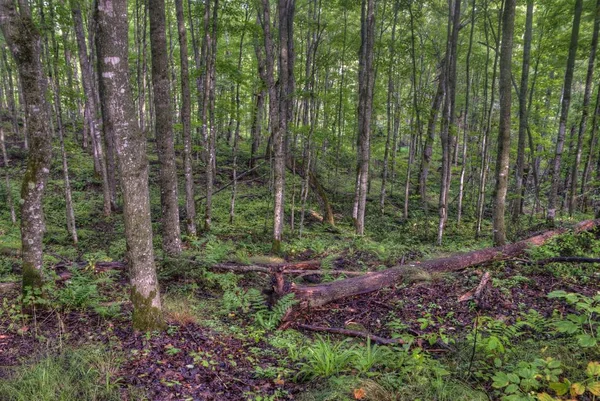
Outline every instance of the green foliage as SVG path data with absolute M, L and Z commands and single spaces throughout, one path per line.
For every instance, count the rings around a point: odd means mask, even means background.
M 532 362 L 520 361 L 515 368 L 508 372 L 500 371 L 495 374 L 492 378 L 493 382 L 491 386 L 502 391 L 501 399 L 504 401 L 535 401 L 537 398 L 534 393 L 550 383 L 558 381 L 558 376 L 562 373 L 561 362 L 548 358 L 544 360 L 538 358 Z
M 580 314 L 569 314 L 564 318 L 558 318 L 554 323 L 556 330 L 560 333 L 564 333 L 570 335 L 574 335 L 578 342 L 579 346 L 586 348 L 596 347 L 600 339 L 600 334 L 599 330 L 600 322 L 600 292 L 591 297 L 575 293 L 568 293 L 561 290 L 559 291 L 554 291 L 548 294 L 548 298 L 557 299 L 564 299 L 577 310 Z
M 391 356 L 392 351 L 387 347 L 376 344 L 371 344 L 370 336 L 364 347 L 357 347 L 354 351 L 355 356 L 352 364 L 359 374 L 370 376 L 377 374 L 371 370 L 376 366 L 382 364 L 385 360 Z
M 298 377 L 306 380 L 318 377 L 329 377 L 340 373 L 349 367 L 355 355 L 355 351 L 347 346 L 349 340 L 335 343 L 324 337 L 318 336 L 315 342 L 306 348 L 304 355 L 304 361 L 299 363 L 300 370 Z
M 266 306 L 263 299 L 262 303 L 258 303 L 258 298 L 256 294 L 252 295 L 249 300 L 254 311 L 254 318 L 258 326 L 266 330 L 272 330 L 276 328 L 289 310 L 299 302 L 294 298 L 294 294 L 290 293 L 285 295 L 277 300 L 270 310 Z

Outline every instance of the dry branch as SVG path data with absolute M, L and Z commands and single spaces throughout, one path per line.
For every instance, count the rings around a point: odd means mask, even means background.
M 468 292 L 459 297 L 458 302 L 464 302 L 470 300 L 476 300 L 477 302 L 482 298 L 483 292 L 488 286 L 489 282 L 491 278 L 491 274 L 487 271 L 482 277 L 481 281 L 475 289 Z
M 552 263 L 600 263 L 600 258 L 575 257 L 553 257 L 537 261 L 536 264 L 541 266 Z

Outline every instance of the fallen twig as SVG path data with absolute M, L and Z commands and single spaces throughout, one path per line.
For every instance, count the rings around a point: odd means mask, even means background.
M 491 273 L 487 272 L 483 274 L 480 282 L 476 288 L 466 293 L 459 297 L 458 302 L 463 302 L 474 299 L 477 303 L 482 298 L 484 290 L 488 287 L 489 282 L 491 278 Z

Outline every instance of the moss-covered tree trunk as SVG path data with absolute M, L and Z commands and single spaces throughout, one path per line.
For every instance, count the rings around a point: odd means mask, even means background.
M 166 28 L 165 5 L 164 0 L 149 0 L 150 37 L 152 58 L 152 71 L 153 96 L 155 115 L 155 130 L 157 150 L 160 167 L 159 175 L 162 213 L 161 221 L 163 250 L 170 255 L 178 255 L 181 251 L 181 245 L 178 200 L 178 193 L 172 121 L 171 99 L 169 76 L 169 67 L 166 37 Z
M 105 119 L 109 121 L 114 129 L 118 166 L 121 176 L 121 187 L 123 195 L 123 209 L 131 284 L 131 300 L 133 304 L 133 325 L 135 329 L 146 331 L 163 328 L 164 324 L 161 309 L 160 295 L 155 266 L 152 240 L 153 236 L 152 231 L 148 183 L 148 164 L 146 152 L 146 139 L 136 120 L 129 79 L 128 46 L 127 1 L 98 0 L 96 11 L 96 19 L 97 27 L 96 40 L 102 111 Z
M 40 35 L 31 17 L 29 7 L 22 5 L 18 8 L 12 0 L 0 0 L 0 23 L 3 35 L 16 61 L 25 105 L 25 114 L 29 147 L 29 156 L 21 190 L 21 223 L 23 291 L 42 285 L 42 273 L 43 237 L 45 229 L 42 200 L 49 173 L 52 153 L 52 135 L 47 123 L 49 117 L 45 98 L 46 86 L 46 79 L 40 59 L 41 51 Z

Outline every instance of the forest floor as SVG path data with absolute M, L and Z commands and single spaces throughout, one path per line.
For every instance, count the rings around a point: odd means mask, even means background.
M 64 224 L 63 183 L 58 159 L 48 186 L 44 205 L 46 216 L 44 297 L 25 315 L 20 308 L 24 300 L 18 291 L 20 235 L 5 209 L 0 212 L 0 400 L 97 400 L 302 400 L 445 401 L 504 400 L 513 401 L 592 400 L 600 394 L 600 277 L 597 264 L 563 263 L 537 265 L 535 261 L 556 256 L 600 257 L 600 229 L 575 235 L 566 233 L 516 259 L 499 261 L 453 273 L 416 274 L 404 281 L 373 293 L 344 299 L 296 315 L 286 331 L 278 329 L 284 312 L 295 303 L 289 297 L 274 301 L 263 293 L 271 288 L 270 277 L 255 272 L 242 275 L 217 273 L 210 268 L 216 263 L 261 264 L 283 260 L 270 256 L 269 228 L 271 208 L 267 167 L 239 184 L 235 223 L 229 224 L 229 191 L 222 191 L 214 197 L 213 231 L 198 237 L 184 237 L 185 249 L 181 258 L 170 260 L 160 253 L 161 236 L 155 235 L 158 270 L 168 327 L 161 333 L 136 333 L 132 331 L 127 272 L 122 269 L 95 271 L 93 263 L 124 261 L 126 250 L 121 216 L 103 217 L 99 183 L 89 158 L 72 146 L 73 192 L 80 244 L 73 246 Z M 476 237 L 468 215 L 459 226 L 451 215 L 442 247 L 434 247 L 437 221 L 411 200 L 411 219 L 403 219 L 400 195 L 391 194 L 384 215 L 372 201 L 368 211 L 367 236 L 355 237 L 344 193 L 352 193 L 351 182 L 330 176 L 326 186 L 338 190 L 332 194 L 337 223 L 335 229 L 319 222 L 318 213 L 308 213 L 300 234 L 300 208 L 295 209 L 295 230 L 287 231 L 283 251 L 285 261 L 318 260 L 322 270 L 374 271 L 412 261 L 429 259 L 491 246 L 489 221 L 484 221 L 483 236 Z M 352 330 L 401 341 L 398 345 L 380 346 L 366 340 L 304 330 L 298 324 Z M 544 230 L 541 219 L 527 216 L 509 232 L 511 242 Z M 460 302 L 458 298 L 477 287 L 486 272 L 492 277 L 482 299 Z M 151 202 L 154 221 L 161 215 L 158 186 L 151 185 Z M 339 275 L 327 274 L 296 279 L 300 285 L 337 279 Z M 290 196 L 299 193 L 300 180 L 292 175 L 286 179 Z M 229 171 L 221 171 L 215 187 L 229 183 Z M 18 181 L 11 183 L 14 199 L 18 199 Z M 590 218 L 581 214 L 565 225 Z M 319 209 L 309 201 L 308 211 Z M 12 160 L 25 160 L 13 153 Z
M 360 395 L 365 385 L 358 381 L 337 395 L 318 396 L 318 388 L 327 387 L 327 378 L 307 382 L 299 378 L 301 357 L 288 355 L 293 344 L 306 348 L 314 334 L 294 331 L 263 330 L 245 314 L 224 309 L 218 295 L 201 288 L 188 279 L 166 284 L 165 306 L 169 325 L 164 333 L 134 333 L 130 326 L 130 306 L 126 299 L 126 273 L 117 269 L 110 274 L 110 285 L 100 284 L 103 299 L 111 299 L 110 305 L 119 305 L 119 311 L 111 317 L 88 308 L 63 309 L 46 307 L 29 318 L 14 314 L 3 314 L 0 323 L 0 375 L 7 376 L 11 369 L 24 363 L 30 364 L 59 351 L 93 346 L 114 357 L 112 361 L 104 362 L 113 382 L 119 387 L 122 399 L 181 400 L 197 400 L 372 399 Z M 401 283 L 374 293 L 350 298 L 321 307 L 297 317 L 297 322 L 311 325 L 359 330 L 385 337 L 401 337 L 410 341 L 412 349 L 421 349 L 450 370 L 453 363 L 464 365 L 471 355 L 468 337 L 477 325 L 476 320 L 485 318 L 511 326 L 536 313 L 543 320 L 558 314 L 574 313 L 575 309 L 559 299 L 550 299 L 546 295 L 557 289 L 592 297 L 600 290 L 600 276 L 592 264 L 575 269 L 569 266 L 549 266 L 539 268 L 524 264 L 524 260 L 511 260 L 458 272 L 418 278 L 413 283 Z M 493 283 L 479 304 L 458 301 L 460 296 L 477 286 L 484 271 L 492 273 Z M 333 261 L 334 267 L 348 270 L 377 264 L 375 260 L 349 260 L 339 257 Z M 482 393 L 493 394 L 492 381 L 472 380 Z M 531 328 L 518 342 L 540 338 L 539 328 Z M 6 307 L 18 297 L 16 293 L 5 292 L 0 299 Z M 240 290 L 261 279 L 238 282 Z M 361 377 L 357 369 L 348 369 L 347 375 Z M 488 356 L 476 355 L 484 365 Z M 354 343 L 364 346 L 364 340 L 354 339 Z M 55 291 L 66 285 L 61 283 Z M 364 380 L 374 375 L 364 375 Z

